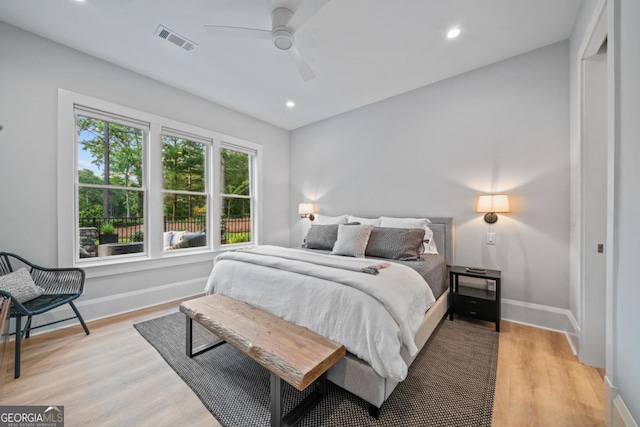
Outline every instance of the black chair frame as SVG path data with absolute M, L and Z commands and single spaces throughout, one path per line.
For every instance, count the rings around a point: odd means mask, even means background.
M 22 339 L 29 338 L 31 330 L 77 318 L 80 322 L 86 334 L 91 333 L 73 301 L 82 295 L 84 289 L 85 271 L 78 268 L 47 268 L 38 266 L 17 255 L 0 251 L 0 276 L 8 274 L 14 271 L 12 263 L 17 261 L 29 269 L 32 278 L 36 284 L 45 290 L 44 294 L 32 300 L 21 303 L 12 295 L 8 292 L 0 290 L 0 295 L 11 298 L 10 317 L 15 319 L 15 378 L 20 377 Z M 68 303 L 71 307 L 75 316 L 32 327 L 32 317 L 49 311 Z M 22 329 L 22 319 L 25 315 L 28 319 Z

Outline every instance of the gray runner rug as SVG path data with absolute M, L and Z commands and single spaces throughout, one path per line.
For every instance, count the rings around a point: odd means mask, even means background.
M 298 425 L 303 427 L 356 426 L 451 427 L 455 426 L 476 427 L 491 425 L 498 354 L 498 333 L 461 323 L 443 320 L 410 368 L 406 380 L 400 383 L 382 407 L 377 420 L 369 416 L 367 402 L 329 382 L 328 393 L 317 406 L 302 419 Z M 227 344 L 190 359 L 185 355 L 185 314 L 175 313 L 133 325 L 139 332 L 162 356 L 176 372 L 192 389 L 208 409 L 224 427 L 268 427 L 270 423 L 269 400 L 269 372 L 251 359 Z M 286 412 L 304 398 L 306 392 L 299 392 L 285 383 L 283 403 Z M 211 341 L 212 334 L 194 322 L 194 347 Z

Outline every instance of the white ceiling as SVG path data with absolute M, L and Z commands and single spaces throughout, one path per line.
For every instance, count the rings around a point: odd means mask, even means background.
M 271 43 L 247 39 L 214 38 L 205 33 L 204 24 L 271 29 L 270 11 L 279 5 L 296 10 L 302 0 L 85 0 L 0 0 L 0 20 L 236 110 L 289 130 L 438 81 L 457 74 L 568 38 L 581 0 L 332 0 L 313 17 L 296 35 L 296 41 L 316 74 L 316 79 L 303 82 L 285 51 L 279 51 Z M 154 35 L 159 23 L 198 44 L 195 50 L 188 52 Z M 457 39 L 446 39 L 447 30 L 458 25 L 463 32 Z M 290 98 L 297 103 L 293 110 L 284 105 Z

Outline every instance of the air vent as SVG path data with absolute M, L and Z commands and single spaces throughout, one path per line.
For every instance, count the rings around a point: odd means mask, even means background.
M 184 49 L 188 51 L 192 51 L 197 45 L 197 44 L 183 37 L 163 26 L 159 25 L 155 33 L 158 36 Z

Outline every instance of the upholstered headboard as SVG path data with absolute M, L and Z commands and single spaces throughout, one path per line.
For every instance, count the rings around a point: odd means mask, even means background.
M 431 222 L 428 227 L 434 232 L 434 239 L 439 253 L 445 257 L 448 265 L 454 265 L 455 245 L 455 238 L 454 219 L 451 217 L 427 217 Z

